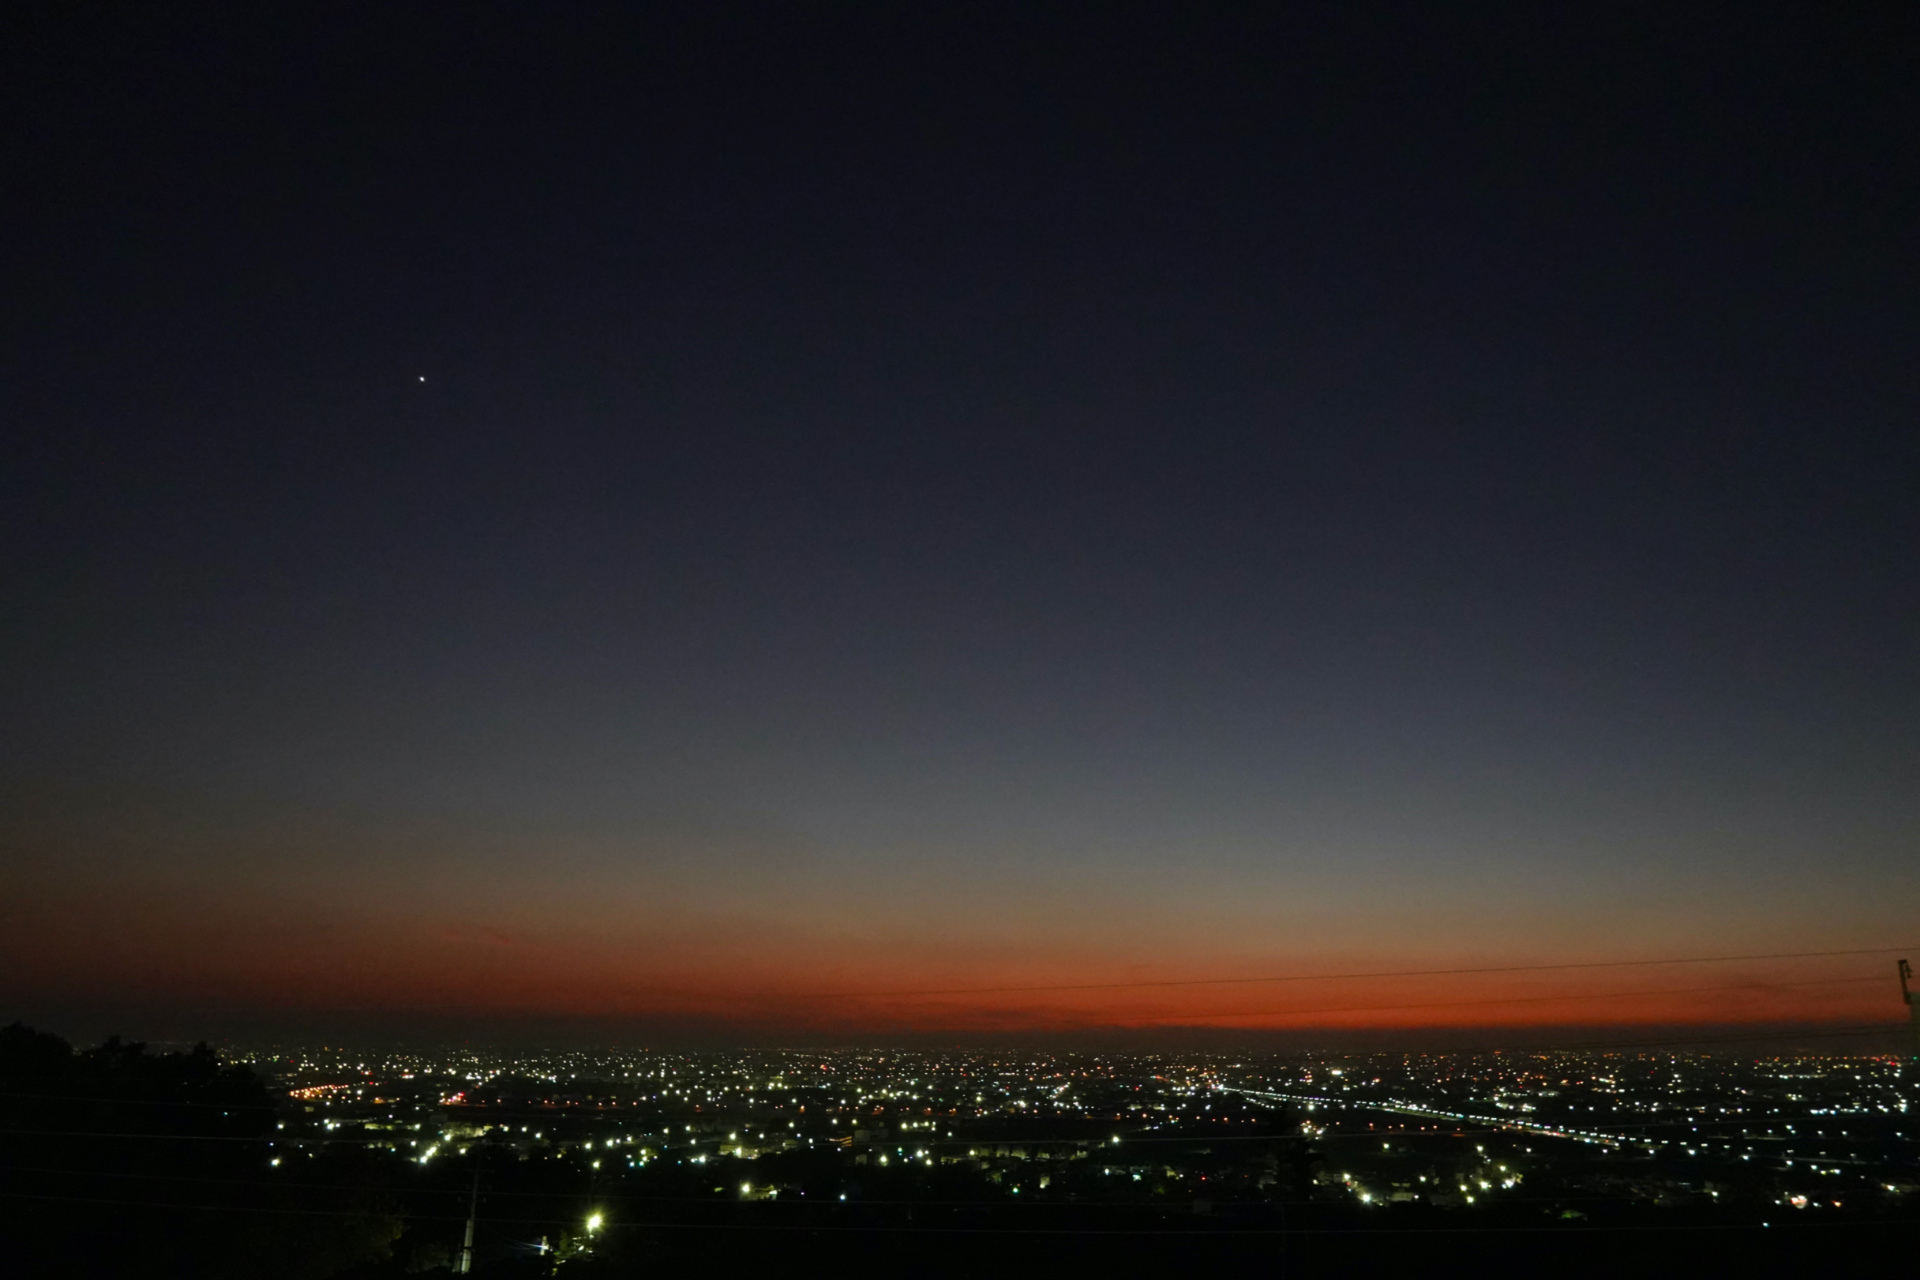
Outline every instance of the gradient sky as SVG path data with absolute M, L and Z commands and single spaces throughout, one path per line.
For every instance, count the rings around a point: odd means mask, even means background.
M 285 14 L 44 9 L 10 17 L 0 513 L 7 621 L 0 642 L 0 1018 L 110 1009 L 132 1029 L 249 1013 L 440 1010 L 480 1022 L 567 1015 L 774 1035 L 1165 1026 L 1898 1019 L 1889 958 L 1297 985 L 889 996 L 884 992 L 1892 947 L 1920 940 L 1920 433 L 1920 31 L 1910 7 L 1603 7 L 1580 19 L 1523 6 L 570 6 L 563 13 L 463 4 Z

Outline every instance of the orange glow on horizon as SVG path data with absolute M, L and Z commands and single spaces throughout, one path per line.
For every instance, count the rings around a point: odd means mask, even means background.
M 531 912 L 499 923 L 202 898 L 187 908 L 172 899 L 93 893 L 82 906 L 50 894 L 16 901 L 0 937 L 0 973 L 41 1002 L 175 1009 L 207 1015 L 423 1016 L 458 1022 L 569 1019 L 594 1023 L 705 1028 L 746 1037 L 1037 1034 L 1113 1031 L 1153 1034 L 1483 1029 L 1896 1024 L 1905 1018 L 1891 952 L 1713 963 L 1648 963 L 1682 957 L 1755 955 L 1753 936 L 1642 938 L 1633 950 L 1557 947 L 1539 934 L 1508 931 L 1497 949 L 1441 934 L 1262 946 L 1258 935 L 1194 929 L 1156 938 L 1151 963 L 1121 928 L 1106 935 L 1065 925 L 1043 947 L 1028 934 L 972 941 L 965 918 L 934 921 L 920 934 L 901 929 L 804 933 L 770 917 L 706 921 L 645 918 L 623 931 L 606 910 L 569 929 Z M 1802 945 L 1807 950 L 1843 950 L 1860 943 L 1858 937 Z

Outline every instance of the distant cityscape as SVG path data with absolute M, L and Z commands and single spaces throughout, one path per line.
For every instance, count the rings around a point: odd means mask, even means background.
M 1283 1057 L 883 1052 L 416 1054 L 349 1048 L 252 1048 L 243 1055 L 286 1090 L 288 1112 L 272 1137 L 273 1162 L 289 1174 L 348 1142 L 401 1157 L 428 1179 L 437 1165 L 486 1170 L 487 1212 L 549 1225 L 530 1247 L 587 1252 L 613 1226 L 687 1220 L 704 1204 L 791 1206 L 868 1221 L 914 1207 L 916 1224 L 971 1221 L 981 1208 L 1044 1204 L 1090 1216 L 1281 1223 L 1344 1209 L 1394 1217 L 1414 1211 L 1466 1223 L 1481 1215 L 1552 1225 L 1602 1222 L 1649 1210 L 1689 1210 L 1727 1223 L 1898 1211 L 1920 1203 L 1919 1070 L 1894 1056 L 1745 1057 L 1673 1052 L 1406 1054 Z

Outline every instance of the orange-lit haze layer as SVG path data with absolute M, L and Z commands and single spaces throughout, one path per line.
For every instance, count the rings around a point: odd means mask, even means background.
M 239 841 L 208 834 L 220 857 L 121 859 L 68 846 L 9 893 L 0 925 L 0 961 L 14 987 L 78 1005 L 232 1012 L 427 1014 L 456 1021 L 563 1017 L 703 1027 L 752 1039 L 900 1033 L 1044 1033 L 1101 1029 L 1484 1028 L 1565 1025 L 1884 1022 L 1901 1016 L 1890 954 L 1672 965 L 1617 962 L 1854 949 L 1902 942 L 1896 908 L 1806 921 L 1787 903 L 1728 894 L 1715 918 L 1647 902 L 1645 881 L 1558 894 L 1551 884 L 1465 894 L 1428 881 L 1393 886 L 1296 871 L 1234 885 L 1197 871 L 1096 882 L 1031 868 L 942 884 L 924 867 L 722 856 L 620 860 L 575 851 L 509 858 L 478 836 L 471 847 L 414 832 L 409 858 L 332 846 L 330 835 L 252 833 Z M 1598 964 L 1535 971 L 1424 973 L 1406 971 Z M 45 828 L 38 837 L 58 847 L 67 837 Z

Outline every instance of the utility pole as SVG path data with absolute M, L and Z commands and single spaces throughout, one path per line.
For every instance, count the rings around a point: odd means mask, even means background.
M 472 1269 L 472 1264 L 478 1196 L 480 1181 L 480 1173 L 477 1169 L 473 1176 L 473 1180 L 469 1214 L 466 1221 L 463 1245 L 453 1270 L 457 1274 L 469 1274 Z
M 1920 993 L 1911 988 L 1910 983 L 1913 976 L 1912 968 L 1908 960 L 1902 959 L 1897 962 L 1903 999 L 1909 1008 L 1911 1033 L 1911 1047 L 1913 1060 L 1916 1067 L 1920 1067 L 1920 997 Z

